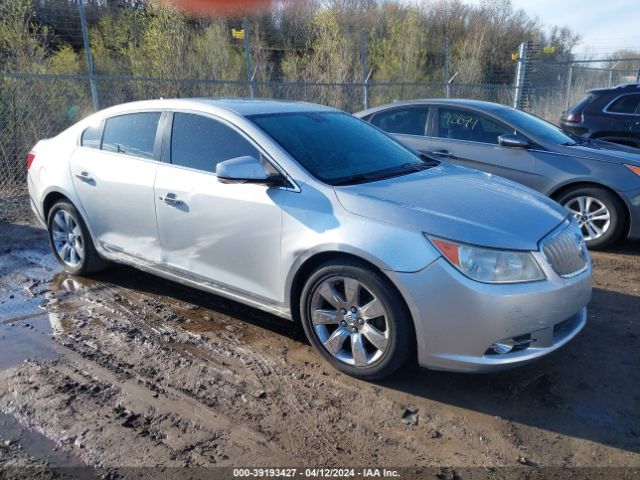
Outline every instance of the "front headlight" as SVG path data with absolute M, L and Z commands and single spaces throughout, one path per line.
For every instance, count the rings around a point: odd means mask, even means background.
M 538 281 L 546 278 L 540 267 L 530 252 L 514 251 L 485 248 L 464 244 L 426 235 L 428 239 L 442 254 L 448 261 L 466 276 L 477 281 L 489 283 L 513 283 Z

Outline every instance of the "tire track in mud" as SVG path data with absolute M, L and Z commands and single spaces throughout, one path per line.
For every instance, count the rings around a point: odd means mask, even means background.
M 294 372 L 284 363 L 266 357 L 235 336 L 229 335 L 224 332 L 216 332 L 216 336 L 220 336 L 224 343 L 231 346 L 223 353 L 228 354 L 232 352 L 238 355 L 245 366 L 249 367 L 253 372 L 263 388 L 271 388 L 276 391 L 286 389 L 282 396 L 289 406 L 290 412 L 294 412 L 300 418 L 287 421 L 294 421 L 296 426 L 301 427 L 314 438 L 317 445 L 310 445 L 322 448 L 328 457 L 329 461 L 337 462 L 338 458 L 334 440 L 327 433 L 315 426 L 315 420 L 308 412 L 312 408 L 297 392 L 296 386 L 290 380 Z M 138 299 L 156 302 L 153 298 L 142 293 L 128 290 L 127 295 L 131 297 L 135 295 Z M 135 313 L 121 304 L 116 302 L 117 307 L 122 308 L 132 319 L 137 322 Z M 131 301 L 121 297 L 110 285 L 109 290 L 123 300 L 128 301 L 131 307 L 135 307 Z M 305 410 L 301 405 L 305 405 L 310 408 Z M 163 319 L 156 314 L 156 319 Z M 204 341 L 201 335 L 199 339 Z
M 308 412 L 310 406 L 298 392 L 291 379 L 294 372 L 284 363 L 269 359 L 250 347 L 236 336 L 222 331 L 215 332 L 215 336 L 221 342 L 206 341 L 203 336 L 178 326 L 168 325 L 163 315 L 153 308 L 141 309 L 141 305 L 149 304 L 153 307 L 167 308 L 151 296 L 108 284 L 102 284 L 96 289 L 100 294 L 99 305 L 113 315 L 98 315 L 98 312 L 91 311 L 94 318 L 101 318 L 102 323 L 119 321 L 112 316 L 117 315 L 119 319 L 129 321 L 139 331 L 134 334 L 140 338 L 153 338 L 169 348 L 181 350 L 187 347 L 185 351 L 195 358 L 201 358 L 208 362 L 205 368 L 192 362 L 187 371 L 187 375 L 181 385 L 174 385 L 179 391 L 202 402 L 201 396 L 194 387 L 197 382 L 197 371 L 211 370 L 211 360 L 220 362 L 220 356 L 224 359 L 238 359 L 241 366 L 251 371 L 254 391 L 266 391 L 279 392 L 278 399 L 284 399 L 288 408 L 284 410 L 279 403 L 270 402 L 270 406 L 277 409 L 287 417 L 287 422 L 302 428 L 306 435 L 302 440 L 306 446 L 315 450 L 314 459 L 322 458 L 323 462 L 328 461 L 334 463 L 338 461 L 335 440 L 315 425 L 316 421 Z M 247 381 L 247 376 L 232 372 L 233 379 L 229 379 L 229 369 L 220 369 L 213 373 L 225 378 L 237 387 L 242 387 Z M 111 363 L 111 368 L 117 371 L 134 369 L 133 365 L 127 363 L 124 367 L 113 364 L 113 356 L 98 363 L 102 364 Z M 92 303 L 93 288 L 88 288 L 77 298 Z M 317 455 L 319 448 L 325 453 L 322 457 Z M 91 353 L 91 360 L 96 361 L 95 353 Z M 89 349 L 95 351 L 95 345 L 88 345 Z M 291 445 L 300 445 L 299 440 Z M 299 451 L 291 452 L 299 456 Z

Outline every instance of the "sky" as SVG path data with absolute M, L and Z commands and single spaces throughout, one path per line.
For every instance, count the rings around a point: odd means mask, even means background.
M 512 0 L 514 7 L 522 9 L 532 16 L 536 16 L 547 26 L 554 25 L 567 26 L 581 35 L 582 43 L 573 51 L 578 54 L 599 55 L 606 55 L 620 49 L 629 49 L 640 50 L 640 0 Z M 472 3 L 480 3 L 481 0 L 466 0 Z

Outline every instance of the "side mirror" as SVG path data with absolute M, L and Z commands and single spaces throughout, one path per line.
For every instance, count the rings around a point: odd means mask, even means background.
M 255 183 L 273 186 L 284 184 L 285 180 L 280 174 L 271 174 L 267 172 L 260 160 L 251 156 L 243 156 L 223 161 L 217 164 L 216 169 L 216 174 L 220 182 L 225 183 Z
M 525 138 L 517 134 L 503 134 L 498 137 L 498 144 L 504 147 L 515 148 L 526 148 L 530 146 L 530 142 Z

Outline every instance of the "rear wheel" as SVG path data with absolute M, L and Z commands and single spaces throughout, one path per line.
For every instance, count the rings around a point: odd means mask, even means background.
M 609 246 L 619 239 L 625 229 L 625 220 L 624 207 L 621 201 L 610 192 L 596 187 L 578 187 L 564 193 L 558 198 L 558 202 L 567 208 L 577 221 L 582 231 L 587 246 L 592 249 L 604 248 Z
M 373 269 L 357 262 L 342 261 L 323 264 L 312 273 L 303 290 L 301 298 L 301 316 L 305 332 L 310 342 L 330 364 L 346 374 L 363 379 L 374 380 L 388 376 L 403 365 L 411 357 L 415 344 L 415 336 L 410 317 L 404 304 L 390 282 Z
M 82 275 L 99 271 L 107 267 L 109 263 L 101 258 L 96 251 L 87 228 L 77 210 L 72 204 L 66 201 L 58 201 L 49 211 L 47 224 L 51 246 L 55 257 L 67 272 L 76 275 Z

